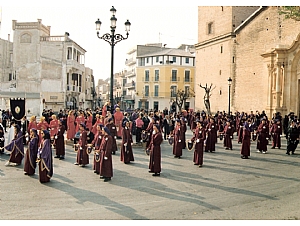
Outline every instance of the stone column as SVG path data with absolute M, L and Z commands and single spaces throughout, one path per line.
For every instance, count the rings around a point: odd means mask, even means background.
M 282 86 L 280 76 L 281 78 L 282 72 L 282 68 L 281 70 L 282 63 L 277 62 L 279 63 L 277 63 L 276 72 L 276 109 L 280 108 L 280 102 L 281 92 L 281 88 Z

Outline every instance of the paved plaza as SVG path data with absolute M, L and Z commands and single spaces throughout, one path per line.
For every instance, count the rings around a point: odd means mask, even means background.
M 267 154 L 256 153 L 255 142 L 252 143 L 250 159 L 240 159 L 240 144 L 238 144 L 235 135 L 233 150 L 224 150 L 222 143 L 218 140 L 216 153 L 204 153 L 204 164 L 202 169 L 192 164 L 193 151 L 183 150 L 183 155 L 181 159 L 174 158 L 172 154 L 172 148 L 165 140 L 162 146 L 162 171 L 160 177 L 153 177 L 148 171 L 149 158 L 141 147 L 134 147 L 134 162 L 130 164 L 125 164 L 120 161 L 120 150 L 113 157 L 114 176 L 111 181 L 104 183 L 93 171 L 92 166 L 93 160 L 91 153 L 90 158 L 90 164 L 84 168 L 74 165 L 76 154 L 70 145 L 67 145 L 66 160 L 54 159 L 54 174 L 50 183 L 41 184 L 38 179 L 38 169 L 36 175 L 31 177 L 23 175 L 23 164 L 17 167 L 4 166 L 9 156 L 1 154 L 0 159 L 0 206 L 1 210 L 0 219 L 5 220 L 16 219 L 67 220 L 100 220 L 104 219 L 121 220 L 136 219 L 140 220 L 147 219 L 167 220 L 178 219 L 200 220 L 221 219 L 225 220 L 232 219 L 248 220 L 253 219 L 267 220 L 274 219 L 300 219 L 300 151 L 297 150 L 295 155 L 285 155 L 286 139 L 282 138 L 283 144 L 282 149 L 271 149 L 269 144 Z M 190 130 L 187 134 L 187 140 L 192 136 Z

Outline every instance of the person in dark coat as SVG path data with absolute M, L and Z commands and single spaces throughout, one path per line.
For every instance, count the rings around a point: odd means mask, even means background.
M 247 120 L 244 125 L 243 132 L 242 140 L 241 153 L 241 158 L 244 159 L 248 159 L 250 155 L 250 148 L 251 142 L 250 144 L 251 134 L 251 126 L 250 128 L 251 121 L 249 120 Z
M 26 136 L 24 135 L 28 134 L 28 128 L 29 122 L 26 117 L 27 116 L 24 116 L 21 121 L 20 123 L 21 123 L 20 129 L 21 129 L 23 137 L 23 144 L 26 145 Z
M 104 182 L 110 181 L 113 176 L 112 154 L 112 148 L 113 138 L 111 137 L 109 129 L 106 127 L 104 127 L 103 130 L 103 134 L 104 134 L 100 147 L 101 156 L 100 165 L 100 179 L 104 179 Z
M 94 137 L 94 141 L 93 139 L 92 144 L 93 146 L 95 151 L 94 152 L 94 160 L 93 167 L 94 173 L 99 174 L 100 174 L 100 162 L 101 158 L 100 153 L 100 146 L 102 141 L 103 135 L 103 129 L 102 131 L 103 125 L 99 124 L 96 126 L 97 130 L 97 131 Z
M 0 121 L 0 152 L 1 154 L 4 153 L 5 136 L 5 130 L 1 123 L 1 119 Z
M 182 117 L 181 118 L 182 135 L 182 149 L 186 149 L 186 139 L 187 123 L 186 118 Z
M 10 151 L 10 157 L 7 163 L 5 164 L 6 166 L 11 165 L 15 166 L 20 165 L 24 156 L 24 152 L 23 135 L 19 125 L 17 124 L 16 123 L 14 130 L 14 138 L 11 142 L 11 143 L 4 147 L 9 153 Z
M 293 155 L 295 151 L 299 141 L 299 131 L 296 125 L 296 124 L 295 120 L 291 120 L 290 125 L 287 130 L 286 132 L 287 144 L 287 150 L 286 154 L 289 156 L 291 151 Z
M 155 118 L 154 117 L 150 119 L 150 123 L 149 123 L 147 128 L 143 131 L 141 131 L 147 133 L 147 138 L 148 136 L 146 143 L 146 149 L 149 149 L 149 147 L 151 140 L 153 130 L 153 126 L 155 121 Z
M 38 149 L 39 137 L 35 128 L 32 128 L 30 131 L 30 139 L 28 145 L 27 151 L 25 155 L 24 162 L 24 174 L 27 175 L 34 175 L 35 173 L 37 156 L 38 152 Z
M 77 155 L 76 162 L 73 164 L 78 165 L 83 167 L 86 166 L 88 163 L 89 165 L 89 156 L 87 153 L 87 134 L 85 130 L 85 128 L 86 128 L 84 123 L 82 123 L 79 125 L 80 133 L 80 138 L 78 143 L 79 147 L 77 153 Z
M 55 136 L 55 142 L 56 156 L 53 158 L 60 158 L 58 159 L 63 160 L 65 155 L 65 141 L 64 136 L 65 130 L 66 130 L 62 120 L 58 120 L 58 125 L 59 125 L 57 133 Z
M 120 160 L 126 164 L 130 163 L 130 161 L 134 161 L 134 158 L 132 148 L 132 144 L 133 142 L 131 132 L 130 133 L 129 121 L 125 121 L 124 128 L 122 132 L 122 140 L 121 147 Z
M 163 141 L 162 135 L 160 131 L 160 127 L 158 124 L 154 124 L 153 127 L 153 135 L 151 139 L 150 146 L 149 144 L 150 150 L 150 155 L 149 153 L 150 158 L 149 163 L 149 173 L 155 173 L 151 175 L 154 176 L 160 176 L 161 168 L 161 148 L 160 146 Z
M 94 133 L 93 132 L 89 130 L 90 129 L 86 127 L 85 130 L 87 134 L 87 144 L 91 144 L 94 139 Z
M 40 183 L 43 183 L 50 182 L 50 180 L 53 175 L 53 167 L 52 152 L 51 148 L 50 135 L 49 131 L 45 130 L 44 130 L 41 132 L 42 136 L 42 141 L 38 150 L 37 159 L 39 160 L 37 160 L 39 164 L 39 179 Z
M 109 129 L 110 133 L 111 136 L 113 140 L 112 141 L 112 155 L 115 155 L 115 153 L 117 150 L 117 145 L 116 141 L 117 137 L 117 129 L 115 124 L 114 123 L 113 117 L 112 119 L 111 117 L 108 121 L 108 124 L 105 126 Z
M 230 121 L 228 120 L 226 123 L 226 124 L 224 128 L 224 146 L 227 151 L 229 149 L 232 150 L 232 142 L 234 130 L 234 127 L 232 126 Z
M 281 140 L 282 130 L 283 132 L 281 121 L 277 119 L 275 119 L 275 123 L 271 126 L 270 132 L 272 136 L 272 148 L 270 149 L 275 149 L 277 147 L 279 150 L 281 147 Z
M 258 138 L 257 139 L 257 147 L 258 151 L 256 152 L 264 153 L 264 155 L 267 151 L 267 148 L 269 136 L 269 127 L 266 123 L 266 119 L 264 118 L 262 118 L 261 122 L 257 129 Z
M 173 147 L 173 152 L 174 158 L 178 158 L 180 159 L 182 155 L 182 140 L 181 140 L 183 137 L 182 133 L 183 133 L 181 125 L 181 120 L 177 118 L 176 123 L 173 133 L 174 140 Z
M 202 168 L 203 162 L 204 143 L 204 142 L 206 138 L 206 133 L 205 129 L 199 119 L 197 119 L 196 122 L 196 126 L 195 130 L 191 139 L 191 142 L 193 142 L 195 146 L 194 145 L 195 150 L 194 151 L 194 155 L 193 159 L 194 165 L 197 165 Z
M 216 123 L 214 118 L 210 118 L 210 122 L 207 124 L 206 129 L 207 137 L 206 141 L 205 152 L 215 152 L 215 147 L 217 136 L 218 127 Z
M 170 134 L 170 122 L 169 115 L 166 115 L 163 120 L 163 129 L 164 135 L 164 139 L 165 141 Z

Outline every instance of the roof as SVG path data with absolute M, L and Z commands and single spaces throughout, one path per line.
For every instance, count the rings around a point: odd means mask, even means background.
M 257 16 L 262 12 L 268 8 L 267 6 L 262 6 L 253 13 L 242 23 L 234 30 L 234 33 L 238 33 L 241 30 L 248 24 Z
M 194 55 L 189 52 L 186 51 L 181 49 L 177 49 L 171 48 L 173 49 L 168 49 L 162 48 L 162 50 L 160 51 L 155 52 L 143 55 L 138 56 L 137 58 L 147 57 L 156 56 L 174 56 L 191 57 L 195 57 Z

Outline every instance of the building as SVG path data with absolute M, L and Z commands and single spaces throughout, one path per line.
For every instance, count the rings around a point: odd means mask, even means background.
M 22 22 L 12 21 L 12 27 L 14 32 L 13 39 L 13 43 L 9 43 L 12 47 L 12 51 L 7 52 L 7 58 L 1 60 L 11 60 L 12 66 L 7 71 L 2 70 L 1 77 L 1 89 L 0 96 L 6 100 L 12 97 L 26 98 L 26 107 L 30 113 L 39 116 L 43 109 L 51 109 L 55 112 L 65 108 L 80 109 L 91 108 L 94 101 L 94 79 L 92 69 L 85 67 L 85 56 L 86 50 L 70 38 L 67 32 L 63 35 L 57 36 L 51 36 L 50 31 L 51 27 L 43 25 L 41 18 L 36 22 Z
M 196 50 L 196 84 L 213 84 L 215 88 L 212 92 L 210 97 L 211 109 L 214 112 L 221 110 L 227 110 L 229 103 L 229 87 L 227 83 L 228 78 L 232 77 L 232 84 L 230 90 L 231 111 L 245 111 L 245 112 L 265 110 L 268 116 L 272 117 L 273 113 L 280 112 L 283 114 L 287 114 L 292 111 L 299 115 L 300 105 L 300 73 L 299 60 L 300 56 L 299 35 L 300 22 L 290 19 L 284 19 L 284 15 L 279 15 L 279 7 L 229 6 L 217 6 L 209 7 L 199 6 L 198 11 L 198 42 L 195 46 Z M 196 109 L 200 110 L 205 109 L 203 101 L 204 91 L 199 86 L 196 90 Z
M 167 48 L 160 46 L 153 50 L 147 50 L 147 47 L 140 47 L 142 51 L 137 53 L 136 82 L 136 103 L 138 108 L 144 108 L 148 110 L 162 110 L 166 108 L 170 109 L 174 109 L 178 91 L 184 90 L 187 96 L 185 103 L 182 107 L 184 109 L 194 109 L 194 94 L 195 80 L 194 81 L 195 73 L 195 55 L 189 50 L 191 50 L 187 44 L 183 50 L 181 45 L 180 48 Z

